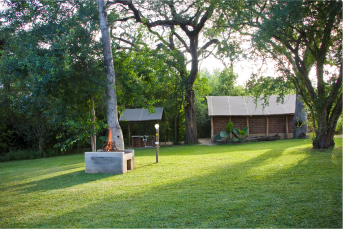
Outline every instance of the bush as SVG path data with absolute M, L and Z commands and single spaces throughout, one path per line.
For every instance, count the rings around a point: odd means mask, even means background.
M 42 156 L 38 150 L 28 149 L 9 149 L 11 150 L 7 153 L 0 155 L 0 162 L 10 161 L 19 160 L 36 159 L 44 157 L 47 157 L 56 156 L 60 154 L 56 151 L 52 150 L 45 152 L 44 151 Z
M 336 133 L 338 134 L 342 134 L 342 127 L 343 129 L 342 122 L 342 115 L 338 120 L 336 127 Z

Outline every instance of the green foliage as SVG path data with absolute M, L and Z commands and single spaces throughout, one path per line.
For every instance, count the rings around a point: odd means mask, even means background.
M 211 89 L 210 93 L 207 95 L 216 96 L 241 96 L 245 95 L 245 91 L 243 87 L 239 85 L 236 85 L 236 81 L 238 77 L 238 74 L 233 73 L 233 68 L 229 68 L 231 69 L 225 69 L 221 71 L 217 70 L 213 71 L 213 75 L 205 72 L 205 74 L 209 79 L 209 83 L 208 84 Z
M 8 153 L 4 154 L 0 157 L 0 161 L 2 162 L 7 161 L 19 160 L 36 159 L 41 158 L 41 152 L 40 152 L 37 150 L 25 150 L 15 149 L 11 149 Z
M 195 87 L 196 103 L 195 101 L 196 107 L 197 126 L 198 132 L 198 137 L 210 137 L 209 135 L 211 127 L 210 117 L 208 115 L 208 109 L 207 105 L 206 96 L 242 96 L 246 94 L 246 93 L 243 87 L 235 84 L 238 76 L 237 74 L 234 74 L 232 68 L 230 70 L 224 69 L 223 71 L 215 70 L 212 74 L 206 69 L 200 72 L 199 76 L 195 82 Z M 218 138 L 220 136 L 215 136 Z M 215 140 L 220 140 L 219 138 Z
M 210 132 L 210 118 L 208 115 L 208 109 L 207 105 L 206 96 L 209 95 L 212 89 L 209 85 L 209 79 L 201 75 L 199 75 L 196 80 L 194 84 L 195 96 L 196 96 L 195 100 L 196 114 L 197 127 L 198 137 L 200 138 L 204 138 L 209 137 L 208 135 Z
M 215 137 L 214 140 L 219 141 L 223 138 L 221 136 L 219 132 Z
M 342 28 L 342 1 L 281 1 L 276 4 L 272 2 L 265 3 L 253 1 L 246 4 L 246 10 L 242 12 L 238 21 L 249 25 L 258 32 L 252 34 L 254 48 L 254 54 L 259 53 L 255 58 L 271 59 L 276 62 L 275 66 L 278 71 L 275 80 L 271 77 L 264 77 L 257 79 L 255 75 L 248 84 L 249 91 L 258 99 L 262 96 L 262 100 L 266 101 L 269 95 L 276 93 L 283 97 L 292 84 L 295 92 L 301 96 L 311 113 L 315 136 L 313 143 L 314 148 L 324 148 L 332 146 L 334 142 L 332 138 L 336 123 L 342 112 Z M 311 69 L 316 69 L 314 77 L 310 76 Z M 256 7 L 260 8 L 263 4 L 263 11 L 256 11 Z M 259 23 L 254 23 L 255 19 L 261 19 Z
M 220 137 L 224 138 L 228 138 L 229 136 L 229 134 L 225 131 L 221 131 L 220 133 Z
M 8 112 L 4 114 L 7 126 L 11 123 L 11 128 L 17 131 L 31 147 L 40 151 L 43 157 L 44 151 L 57 149 L 62 150 L 72 149 L 81 143 L 86 143 L 91 132 L 97 132 L 105 128 L 101 102 L 104 92 L 104 74 L 102 64 L 98 59 L 101 52 L 100 42 L 95 39 L 96 34 L 99 29 L 98 23 L 96 2 L 84 0 L 71 3 L 75 10 L 69 9 L 70 5 L 59 2 L 29 2 L 23 5 L 20 1 L 16 2 L 8 2 L 9 8 L 2 12 L 8 23 L 3 28 L 3 32 L 10 31 L 10 36 L 2 46 L 4 54 L 0 60 L 0 84 L 7 85 L 0 93 L 4 96 L 0 98 L 0 103 L 6 107 Z M 98 101 L 98 116 L 99 120 L 94 123 L 90 122 L 90 106 L 89 99 L 91 95 Z M 21 143 L 20 146 L 28 147 Z
M 239 141 L 243 142 L 243 138 L 247 135 L 248 127 L 244 127 L 243 130 L 237 129 L 239 128 L 234 128 L 234 126 L 233 122 L 230 121 L 226 126 L 226 130 L 225 131 L 221 131 L 220 133 L 216 135 L 214 139 L 217 141 L 221 140 L 221 139 L 225 138 L 225 140 L 230 140 L 230 134 L 231 132 L 237 135 L 240 138 L 236 138 L 236 137 L 233 139 L 234 141 L 235 142 L 239 140 Z
M 103 143 L 108 142 L 108 136 L 100 136 L 99 138 Z
M 229 122 L 226 126 L 226 131 L 227 133 L 231 133 L 233 131 L 234 127 L 234 126 L 233 122 Z
M 6 127 L 6 126 L 0 124 L 0 157 L 2 152 L 3 153 L 4 153 L 9 151 L 10 147 L 11 147 L 15 146 L 15 142 L 14 135 L 13 131 L 8 130 Z
M 243 131 L 246 133 L 248 133 L 248 128 L 250 127 L 247 126 L 243 128 Z
M 234 138 L 234 142 L 238 141 L 238 140 L 242 142 L 243 142 L 243 139 L 247 134 L 248 127 L 244 127 L 244 128 L 245 129 L 241 130 L 237 128 L 233 128 L 232 132 L 233 131 L 236 135 L 238 135 L 239 138 Z
M 248 92 L 254 99 L 254 100 L 256 104 L 258 100 L 262 100 L 262 105 L 265 107 L 269 105 L 269 97 L 272 95 L 278 95 L 277 99 L 277 103 L 283 103 L 284 101 L 284 96 L 290 94 L 295 94 L 295 92 L 293 84 L 289 81 L 285 80 L 284 77 L 280 77 L 264 76 L 259 77 L 255 74 L 253 74 L 247 83 L 246 86 Z
M 342 114 L 338 120 L 336 127 L 336 133 L 338 134 L 342 134 L 343 128 Z

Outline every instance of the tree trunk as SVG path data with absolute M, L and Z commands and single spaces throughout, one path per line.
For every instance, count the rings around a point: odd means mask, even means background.
M 175 128 L 175 136 L 174 143 L 178 143 L 178 124 L 177 120 L 179 112 L 178 112 L 175 117 L 175 124 L 174 122 Z
M 330 128 L 327 122 L 327 118 L 328 114 L 326 110 L 324 109 L 320 111 L 322 112 L 318 112 L 318 117 L 317 119 L 318 127 L 316 130 L 316 135 L 314 140 L 313 141 L 313 147 L 316 148 L 322 149 L 330 147 L 335 145 L 333 138 L 334 136 L 335 129 Z
M 43 158 L 44 154 L 43 156 L 43 143 L 44 141 L 42 136 L 40 136 L 38 142 L 38 146 L 39 152 L 42 158 Z
M 198 142 L 197 135 L 196 117 L 195 104 L 195 94 L 193 89 L 192 88 L 188 88 L 186 92 L 186 99 L 185 97 L 186 103 L 185 109 L 186 129 L 186 143 L 194 144 Z
M 196 119 L 195 100 L 195 95 L 193 87 L 195 81 L 198 73 L 198 35 L 188 37 L 190 38 L 190 47 L 192 59 L 191 64 L 191 70 L 189 75 L 187 79 L 186 95 L 185 98 L 186 104 L 185 109 L 186 129 L 186 143 L 195 144 L 198 142 L 197 133 Z
M 319 129 L 314 140 L 313 141 L 313 147 L 316 148 L 323 149 L 331 147 L 335 145 L 334 140 L 333 141 L 335 131 L 333 130 L 328 131 L 326 128 Z
M 90 151 L 95 152 L 96 152 L 96 142 L 95 125 L 95 114 L 94 99 L 92 95 L 91 98 L 91 122 L 93 123 L 92 126 L 92 131 L 93 131 L 91 135 L 91 146 L 92 150 Z
M 296 105 L 295 114 L 293 120 L 293 138 L 306 137 L 308 128 L 308 125 L 307 114 L 305 110 L 305 105 L 301 98 L 301 97 L 298 93 L 296 96 Z
M 108 140 L 114 142 L 117 149 L 122 151 L 124 148 L 124 141 L 122 131 L 118 121 L 117 110 L 117 102 L 115 84 L 115 75 L 114 70 L 112 53 L 110 36 L 109 27 L 107 23 L 107 15 L 104 0 L 98 0 L 99 18 L 102 36 L 103 50 L 104 57 L 106 78 L 107 84 L 106 88 L 107 102 L 107 120 L 108 126 L 112 131 L 112 139 Z

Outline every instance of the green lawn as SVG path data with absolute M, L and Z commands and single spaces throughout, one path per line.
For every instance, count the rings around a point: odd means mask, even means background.
M 159 163 L 155 164 L 155 149 L 135 149 L 135 170 L 122 175 L 96 174 L 84 174 L 84 154 L 65 156 L 43 159 L 0 163 L 0 228 L 11 227 L 222 227 L 288 227 L 315 228 L 342 227 L 342 138 L 336 138 L 336 148 L 323 151 L 311 149 L 311 140 L 287 140 L 231 145 L 204 146 L 200 145 L 190 146 L 160 147 Z

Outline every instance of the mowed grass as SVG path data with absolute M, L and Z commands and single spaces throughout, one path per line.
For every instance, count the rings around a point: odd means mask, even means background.
M 342 138 L 336 138 L 336 148 L 323 151 L 311 149 L 311 140 L 289 140 L 231 145 L 204 146 L 200 145 L 190 146 L 160 147 L 159 163 L 155 164 L 155 149 L 135 149 L 135 170 L 121 175 L 99 174 L 84 174 L 84 154 L 43 159 L 0 163 L 0 227 L 69 227 L 209 227 L 261 227 L 342 228 Z

